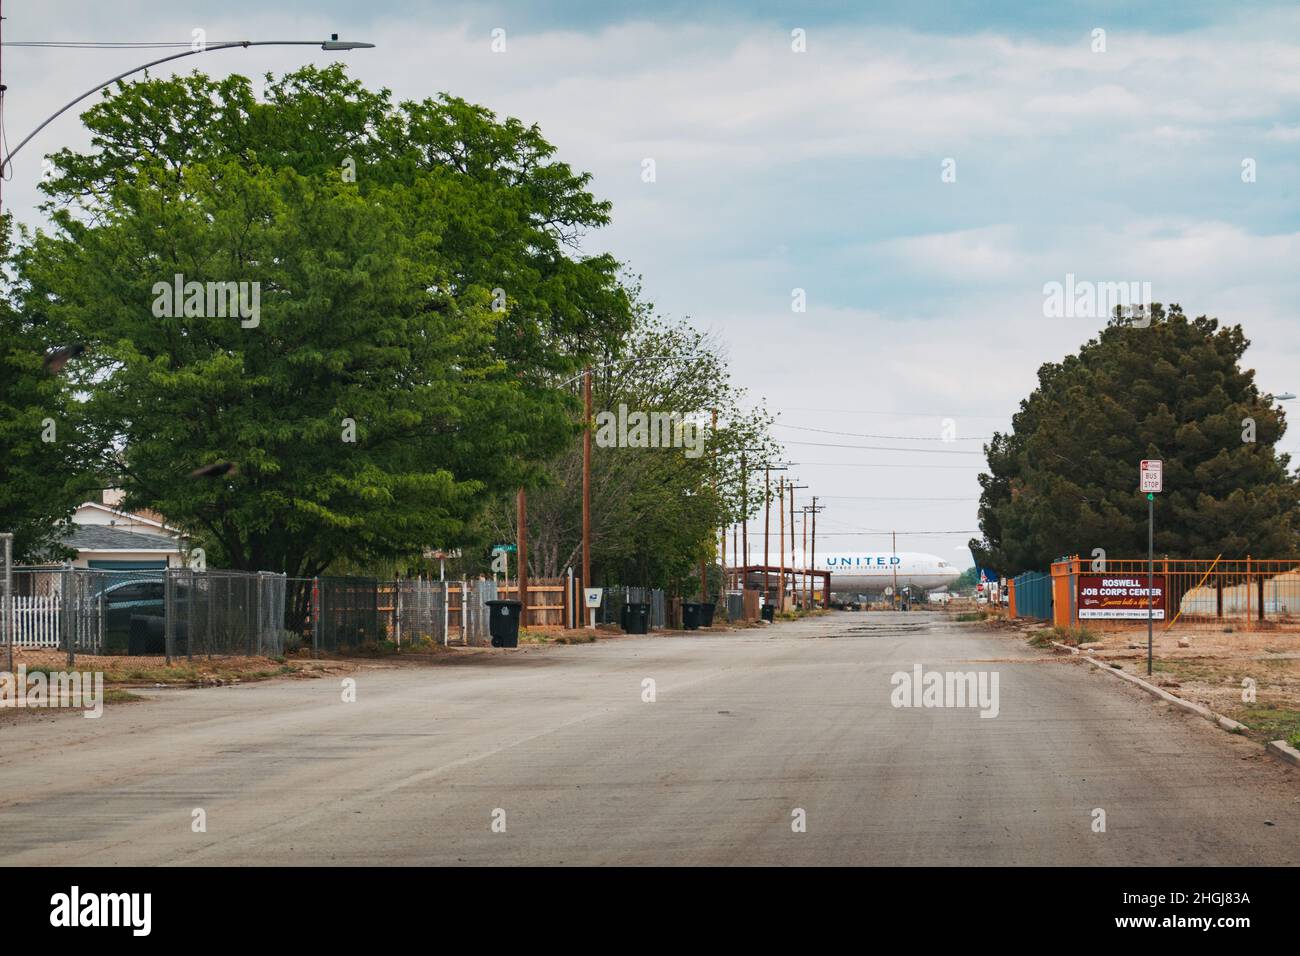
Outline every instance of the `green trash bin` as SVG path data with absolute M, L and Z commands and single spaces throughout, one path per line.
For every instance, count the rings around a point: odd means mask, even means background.
M 491 600 L 484 602 L 489 611 L 489 630 L 492 646 L 500 648 L 517 648 L 522 605 L 519 601 Z
M 761 619 L 770 623 L 774 622 L 775 609 L 775 605 L 769 604 L 764 604 L 761 608 Z
M 716 604 L 712 603 L 705 603 L 700 605 L 701 611 L 701 626 L 706 627 L 712 627 Z

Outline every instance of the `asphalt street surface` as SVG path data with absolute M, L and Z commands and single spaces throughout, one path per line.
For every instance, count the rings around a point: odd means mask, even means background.
M 424 865 L 429 864 L 1186 864 L 1300 864 L 1300 773 L 1267 757 L 1258 744 L 1224 732 L 1084 665 L 1027 648 L 1019 638 L 931 613 L 835 613 L 755 631 L 614 639 L 593 644 L 502 651 L 456 665 L 368 666 L 356 673 L 356 702 L 344 703 L 340 676 L 200 689 L 142 691 L 149 701 L 109 706 L 99 721 L 68 713 L 0 722 L 0 859 L 6 864 Z M 981 718 L 979 707 L 898 707 L 893 674 L 923 672 L 997 674 L 997 716 Z M 207 832 L 194 832 L 195 810 L 202 810 Z

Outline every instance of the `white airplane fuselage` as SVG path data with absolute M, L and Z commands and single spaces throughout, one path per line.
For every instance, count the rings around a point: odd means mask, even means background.
M 818 554 L 811 566 L 813 570 L 831 572 L 831 595 L 880 595 L 893 586 L 899 589 L 909 586 L 915 590 L 930 591 L 943 588 L 960 578 L 961 570 L 936 555 L 913 552 L 831 552 L 826 554 Z M 795 555 L 796 567 L 803 567 L 802 555 Z

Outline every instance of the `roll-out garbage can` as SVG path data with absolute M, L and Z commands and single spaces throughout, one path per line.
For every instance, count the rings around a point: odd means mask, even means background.
M 520 601 L 491 600 L 484 602 L 489 611 L 489 630 L 492 646 L 500 648 L 517 648 L 522 606 Z
M 716 604 L 712 603 L 704 603 L 700 605 L 701 611 L 701 626 L 706 627 L 712 627 L 713 620 Z
M 687 630 L 699 629 L 702 615 L 701 604 L 693 602 L 684 602 L 682 605 L 682 620 L 683 628 Z
M 775 605 L 769 604 L 764 604 L 761 608 L 761 616 L 763 620 L 769 622 L 769 623 L 774 622 L 775 609 Z
M 625 633 L 634 634 L 648 634 L 650 607 L 649 603 L 629 602 L 624 605 L 621 617 L 622 627 Z

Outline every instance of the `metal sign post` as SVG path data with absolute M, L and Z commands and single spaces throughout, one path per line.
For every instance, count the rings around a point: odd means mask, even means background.
M 14 675 L 14 648 L 15 636 L 12 590 L 12 551 L 13 533 L 4 533 L 0 535 L 3 540 L 3 559 L 4 565 L 3 594 L 0 598 L 0 615 L 3 619 L 5 640 L 8 658 L 8 672 Z
M 1147 583 L 1148 623 L 1148 649 L 1147 672 L 1150 677 L 1153 671 L 1153 607 L 1154 529 L 1154 495 L 1163 491 L 1163 460 L 1141 460 L 1140 465 L 1140 491 L 1147 492 L 1148 510 L 1148 579 Z

